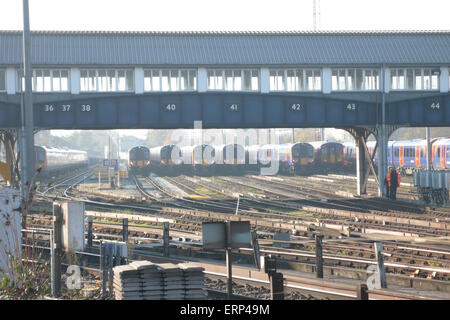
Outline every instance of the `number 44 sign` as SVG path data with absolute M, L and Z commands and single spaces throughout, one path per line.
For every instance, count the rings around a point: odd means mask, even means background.
M 434 110 L 439 110 L 440 108 L 440 103 L 438 102 L 433 102 L 430 106 L 431 109 Z

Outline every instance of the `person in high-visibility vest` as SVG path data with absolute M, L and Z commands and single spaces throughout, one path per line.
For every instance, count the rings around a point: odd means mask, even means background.
M 400 184 L 401 180 L 401 176 L 400 175 L 395 169 L 393 166 L 386 176 L 386 179 L 388 187 L 389 192 L 388 193 L 388 197 L 393 200 L 396 200 L 396 195 L 397 189 Z

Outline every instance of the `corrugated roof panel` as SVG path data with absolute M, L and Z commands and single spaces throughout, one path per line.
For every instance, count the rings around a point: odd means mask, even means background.
M 117 32 L 32 32 L 32 63 L 39 65 L 182 65 L 190 66 L 207 65 L 342 65 L 354 64 L 365 65 L 384 63 L 391 64 L 450 64 L 450 32 L 314 32 L 281 33 L 244 32 L 240 33 L 174 32 L 135 33 Z M 22 64 L 22 37 L 20 32 L 0 32 L 0 65 Z

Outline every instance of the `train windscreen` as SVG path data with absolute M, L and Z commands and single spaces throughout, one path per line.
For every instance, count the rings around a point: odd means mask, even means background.
M 130 159 L 133 160 L 148 160 L 149 158 L 149 152 L 147 149 L 137 148 L 130 151 Z

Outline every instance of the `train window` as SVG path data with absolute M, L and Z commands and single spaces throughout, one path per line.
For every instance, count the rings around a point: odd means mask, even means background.
M 446 154 L 446 158 L 450 158 L 450 147 L 448 146 L 447 145 Z
M 394 151 L 395 157 L 397 157 L 399 156 L 399 149 L 395 149 L 395 153 Z
M 5 91 L 6 89 L 6 73 L 5 69 L 0 69 L 0 91 Z
M 437 150 L 437 157 L 440 158 L 440 153 L 441 147 L 438 147 Z

